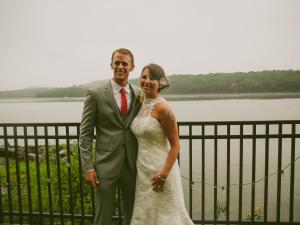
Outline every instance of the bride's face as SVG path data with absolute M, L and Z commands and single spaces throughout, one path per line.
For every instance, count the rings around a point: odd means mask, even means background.
M 145 94 L 147 98 L 154 98 L 158 96 L 158 94 L 159 82 L 156 80 L 152 78 L 152 80 L 148 69 L 147 68 L 143 70 L 141 75 L 140 78 L 140 84 L 141 88 Z

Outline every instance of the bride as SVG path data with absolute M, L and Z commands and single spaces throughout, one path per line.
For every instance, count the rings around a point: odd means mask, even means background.
M 140 80 L 140 84 L 145 96 L 142 106 L 138 114 L 131 124 L 131 128 L 138 141 L 139 148 L 137 162 L 137 171 L 136 188 L 134 208 L 131 223 L 131 225 L 192 225 L 193 223 L 190 218 L 185 207 L 181 180 L 177 157 L 179 153 L 180 147 L 176 118 L 164 98 L 160 97 L 159 92 L 170 85 L 162 68 L 156 64 L 149 64 L 143 68 Z

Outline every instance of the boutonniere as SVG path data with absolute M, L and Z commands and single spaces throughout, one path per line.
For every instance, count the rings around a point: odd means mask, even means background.
M 142 104 L 144 100 L 145 96 L 144 98 L 144 94 L 141 90 L 136 97 L 136 98 L 140 104 Z

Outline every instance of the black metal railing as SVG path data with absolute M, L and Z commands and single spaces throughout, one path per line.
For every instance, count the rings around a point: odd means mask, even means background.
M 300 224 L 300 217 L 298 213 L 300 209 L 300 171 L 299 167 L 300 149 L 300 120 L 295 121 L 251 121 L 217 122 L 178 122 L 181 145 L 181 150 L 179 159 L 187 209 L 195 224 Z M 93 191 L 83 182 L 81 169 L 80 156 L 78 149 L 79 123 L 1 123 L 0 131 L 0 223 L 37 224 L 91 224 L 94 213 L 94 200 Z M 115 223 L 122 224 L 122 211 L 119 190 L 116 194 L 116 207 L 114 217 Z

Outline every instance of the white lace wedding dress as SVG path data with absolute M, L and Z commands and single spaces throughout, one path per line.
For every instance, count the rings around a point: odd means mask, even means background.
M 138 114 L 131 124 L 131 129 L 137 138 L 139 147 L 137 162 L 137 174 L 135 200 L 131 225 L 192 225 L 193 223 L 190 218 L 185 207 L 181 179 L 178 163 L 177 160 L 173 166 L 166 181 L 163 192 L 155 192 L 152 190 L 151 179 L 155 173 L 162 169 L 166 160 L 170 146 L 161 126 L 157 119 L 151 117 L 151 112 L 157 102 L 165 101 L 161 96 L 154 99 L 145 99 Z

